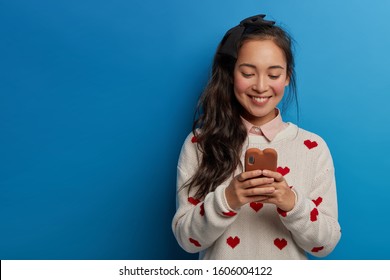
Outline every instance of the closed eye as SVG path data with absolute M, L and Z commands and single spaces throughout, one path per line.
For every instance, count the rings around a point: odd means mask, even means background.
M 275 80 L 279 78 L 281 76 L 279 75 L 269 75 L 269 77 L 270 79 Z
M 248 78 L 252 77 L 253 76 L 255 75 L 250 73 L 245 73 L 243 72 L 241 73 L 243 77 Z

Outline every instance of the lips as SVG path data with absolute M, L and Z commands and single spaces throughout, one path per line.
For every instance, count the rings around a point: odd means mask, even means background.
M 267 103 L 271 97 L 270 96 L 268 97 L 259 97 L 251 96 L 251 100 L 257 105 L 263 105 Z

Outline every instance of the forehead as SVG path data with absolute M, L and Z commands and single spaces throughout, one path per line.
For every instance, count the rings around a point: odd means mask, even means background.
M 239 50 L 237 59 L 237 63 L 249 63 L 253 64 L 257 66 L 284 65 L 285 67 L 286 63 L 285 55 L 282 49 L 275 44 L 273 40 L 266 39 L 268 40 L 251 40 L 245 41 Z

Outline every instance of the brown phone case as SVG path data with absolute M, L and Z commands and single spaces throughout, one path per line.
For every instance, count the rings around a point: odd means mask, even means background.
M 245 156 L 245 171 L 260 170 L 267 170 L 276 171 L 277 167 L 277 151 L 271 148 L 267 148 L 263 150 L 261 150 L 257 148 L 251 148 L 246 151 Z

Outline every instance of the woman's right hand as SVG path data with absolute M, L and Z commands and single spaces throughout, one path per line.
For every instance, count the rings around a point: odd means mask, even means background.
M 262 170 L 256 170 L 254 171 L 250 171 L 244 172 L 236 176 L 225 190 L 225 194 L 227 202 L 232 209 L 237 210 L 242 206 L 248 203 L 253 202 L 260 202 L 263 200 L 268 199 L 271 194 L 276 190 L 271 184 L 274 182 L 274 178 L 264 177 L 258 177 L 262 175 Z

